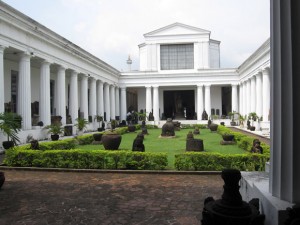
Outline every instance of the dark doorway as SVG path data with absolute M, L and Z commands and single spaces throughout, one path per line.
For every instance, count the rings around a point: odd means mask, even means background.
M 182 91 L 164 91 L 164 119 L 168 118 L 179 119 L 190 119 L 188 120 L 194 119 L 195 113 L 195 101 L 194 90 L 184 90 Z
M 230 111 L 231 113 L 232 108 L 231 106 L 232 102 L 231 104 L 232 94 L 232 88 L 230 87 L 222 87 L 222 114 L 223 116 L 227 116 Z

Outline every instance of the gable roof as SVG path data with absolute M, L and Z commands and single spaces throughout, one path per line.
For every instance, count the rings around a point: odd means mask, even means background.
M 155 36 L 169 35 L 188 34 L 206 34 L 210 35 L 211 32 L 210 31 L 195 27 L 180 23 L 176 22 L 177 23 L 174 23 L 164 27 L 158 29 L 145 34 L 144 33 L 144 37 Z

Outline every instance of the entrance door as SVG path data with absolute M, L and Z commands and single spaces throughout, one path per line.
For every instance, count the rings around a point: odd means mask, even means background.
M 179 119 L 177 120 L 184 119 L 194 119 L 195 113 L 195 99 L 194 90 L 184 90 L 182 91 L 164 91 L 164 119 L 168 118 Z

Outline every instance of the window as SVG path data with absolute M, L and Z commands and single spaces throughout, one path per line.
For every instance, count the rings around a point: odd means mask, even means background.
M 192 44 L 179 44 L 175 45 L 161 45 L 160 49 L 161 69 L 162 70 L 170 70 L 189 69 L 194 69 L 194 45 Z

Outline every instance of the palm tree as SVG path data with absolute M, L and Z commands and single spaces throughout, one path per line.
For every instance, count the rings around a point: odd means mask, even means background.
M 76 122 L 78 122 L 74 125 L 78 128 L 79 131 L 83 131 L 87 126 L 89 124 L 88 120 L 87 120 L 84 118 L 79 117 L 79 118 L 76 119 Z

